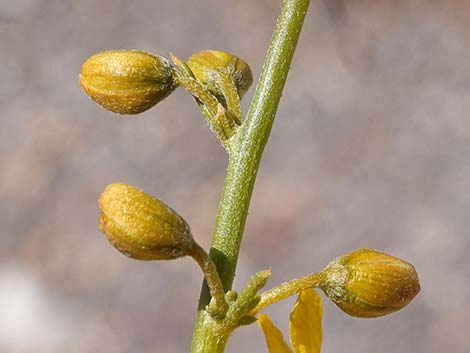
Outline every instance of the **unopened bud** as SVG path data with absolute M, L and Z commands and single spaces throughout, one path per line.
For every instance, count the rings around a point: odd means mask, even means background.
M 401 309 L 409 303 L 420 291 L 419 279 L 414 266 L 409 263 L 395 257 L 371 249 L 360 249 L 335 259 L 320 273 L 322 278 L 320 286 L 327 296 L 339 307 L 345 312 L 355 317 L 379 317 Z
M 113 112 L 121 114 L 138 114 L 150 108 L 170 94 L 176 87 L 170 63 L 164 58 L 141 51 L 127 50 L 114 50 L 99 53 L 92 56 L 83 64 L 80 76 L 80 85 L 90 98 L 103 107 Z
M 209 90 L 219 97 L 225 95 L 223 91 L 223 83 L 216 75 L 227 75 L 231 78 L 237 89 L 240 99 L 247 92 L 252 83 L 253 79 L 252 73 L 248 64 L 243 60 L 234 55 L 227 52 L 215 50 L 204 50 L 192 55 L 186 63 L 194 74 L 198 81 L 207 86 Z
M 194 243 L 188 224 L 174 211 L 163 202 L 136 188 L 122 183 L 115 183 L 107 186 L 100 198 L 99 203 L 101 211 L 100 222 L 100 228 L 114 247 L 127 256 L 141 260 L 148 260 L 173 259 L 187 255 L 192 248 Z

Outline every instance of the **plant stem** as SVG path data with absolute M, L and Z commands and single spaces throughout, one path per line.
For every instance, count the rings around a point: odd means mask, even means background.
M 204 324 L 195 325 L 193 340 L 191 348 L 191 353 L 198 352 L 222 353 L 224 351 L 226 343 L 231 332 L 229 332 L 215 322 L 211 316 L 204 310 L 199 310 L 197 319 Z
M 225 293 L 219 276 L 215 265 L 212 260 L 206 252 L 198 243 L 194 242 L 191 250 L 189 254 L 200 266 L 204 274 L 205 278 L 205 282 L 209 289 L 211 295 L 213 299 L 212 305 L 209 305 L 210 309 L 214 312 L 215 315 L 225 314 L 226 310 L 228 309 L 227 305 L 225 301 Z
M 260 294 L 261 300 L 253 310 L 252 313 L 254 315 L 264 308 L 274 303 L 296 294 L 297 294 L 306 289 L 310 288 L 314 288 L 319 286 L 323 278 L 321 273 L 315 273 L 309 275 L 286 282 L 283 283 L 275 287 Z
M 232 146 L 222 199 L 219 208 L 210 255 L 217 267 L 225 291 L 231 289 L 237 263 L 240 246 L 256 176 L 263 151 L 270 133 L 279 102 L 309 3 L 309 0 L 284 0 L 282 7 L 256 90 L 255 95 L 244 123 L 231 140 Z M 203 286 L 198 308 L 198 315 L 196 321 L 191 350 L 192 353 L 220 353 L 224 351 L 226 340 L 217 340 L 225 343 L 211 346 L 204 343 L 219 334 L 209 327 L 205 330 L 207 314 L 203 311 L 210 298 L 207 286 Z

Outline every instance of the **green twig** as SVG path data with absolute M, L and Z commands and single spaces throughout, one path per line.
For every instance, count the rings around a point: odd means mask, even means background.
M 205 282 L 209 289 L 212 297 L 212 300 L 207 309 L 211 312 L 212 316 L 219 316 L 224 315 L 228 307 L 225 301 L 225 295 L 222 284 L 218 275 L 217 270 L 212 260 L 201 246 L 195 242 L 188 254 L 195 259 L 201 268 L 205 276 Z
M 240 246 L 256 176 L 263 151 L 270 133 L 279 102 L 308 6 L 310 0 L 285 0 L 281 10 L 263 68 L 250 109 L 242 126 L 230 141 L 232 145 L 222 199 L 219 208 L 215 230 L 210 255 L 216 265 L 225 290 L 231 289 L 237 263 Z M 229 333 L 218 332 L 216 326 L 211 324 L 208 320 L 208 316 L 204 309 L 209 302 L 210 296 L 207 286 L 203 286 L 200 300 L 191 349 L 191 353 L 219 353 L 224 351 L 226 341 Z M 208 344 L 214 340 L 217 344 Z
M 323 278 L 321 273 L 315 273 L 286 282 L 279 285 L 260 294 L 260 299 L 258 303 L 251 313 L 253 315 L 255 315 L 262 309 L 281 300 L 285 299 L 293 295 L 298 294 L 304 290 L 310 288 L 314 288 L 319 286 Z

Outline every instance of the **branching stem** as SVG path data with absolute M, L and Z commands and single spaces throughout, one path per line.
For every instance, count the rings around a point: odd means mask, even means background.
M 263 151 L 270 133 L 279 102 L 309 3 L 309 0 L 284 0 L 282 7 L 256 90 L 255 95 L 244 123 L 230 141 L 231 145 L 231 152 L 229 156 L 229 163 L 222 197 L 219 209 L 210 255 L 217 267 L 225 291 L 231 289 L 237 263 L 239 251 L 255 180 Z M 220 333 L 215 331 L 207 320 L 208 316 L 204 309 L 209 302 L 210 296 L 207 286 L 203 286 L 198 309 L 191 350 L 192 353 L 220 353 L 224 351 L 227 337 L 219 337 Z M 220 344 L 207 344 L 215 338 Z

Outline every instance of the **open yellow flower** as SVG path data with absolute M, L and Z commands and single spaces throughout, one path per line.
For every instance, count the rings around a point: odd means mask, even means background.
M 265 314 L 259 315 L 258 323 L 264 333 L 268 349 L 270 353 L 320 353 L 322 338 L 322 304 L 321 299 L 314 289 L 308 289 L 301 292 L 296 302 L 290 315 L 290 341 L 293 348 L 293 352 L 286 342 L 281 332 Z

